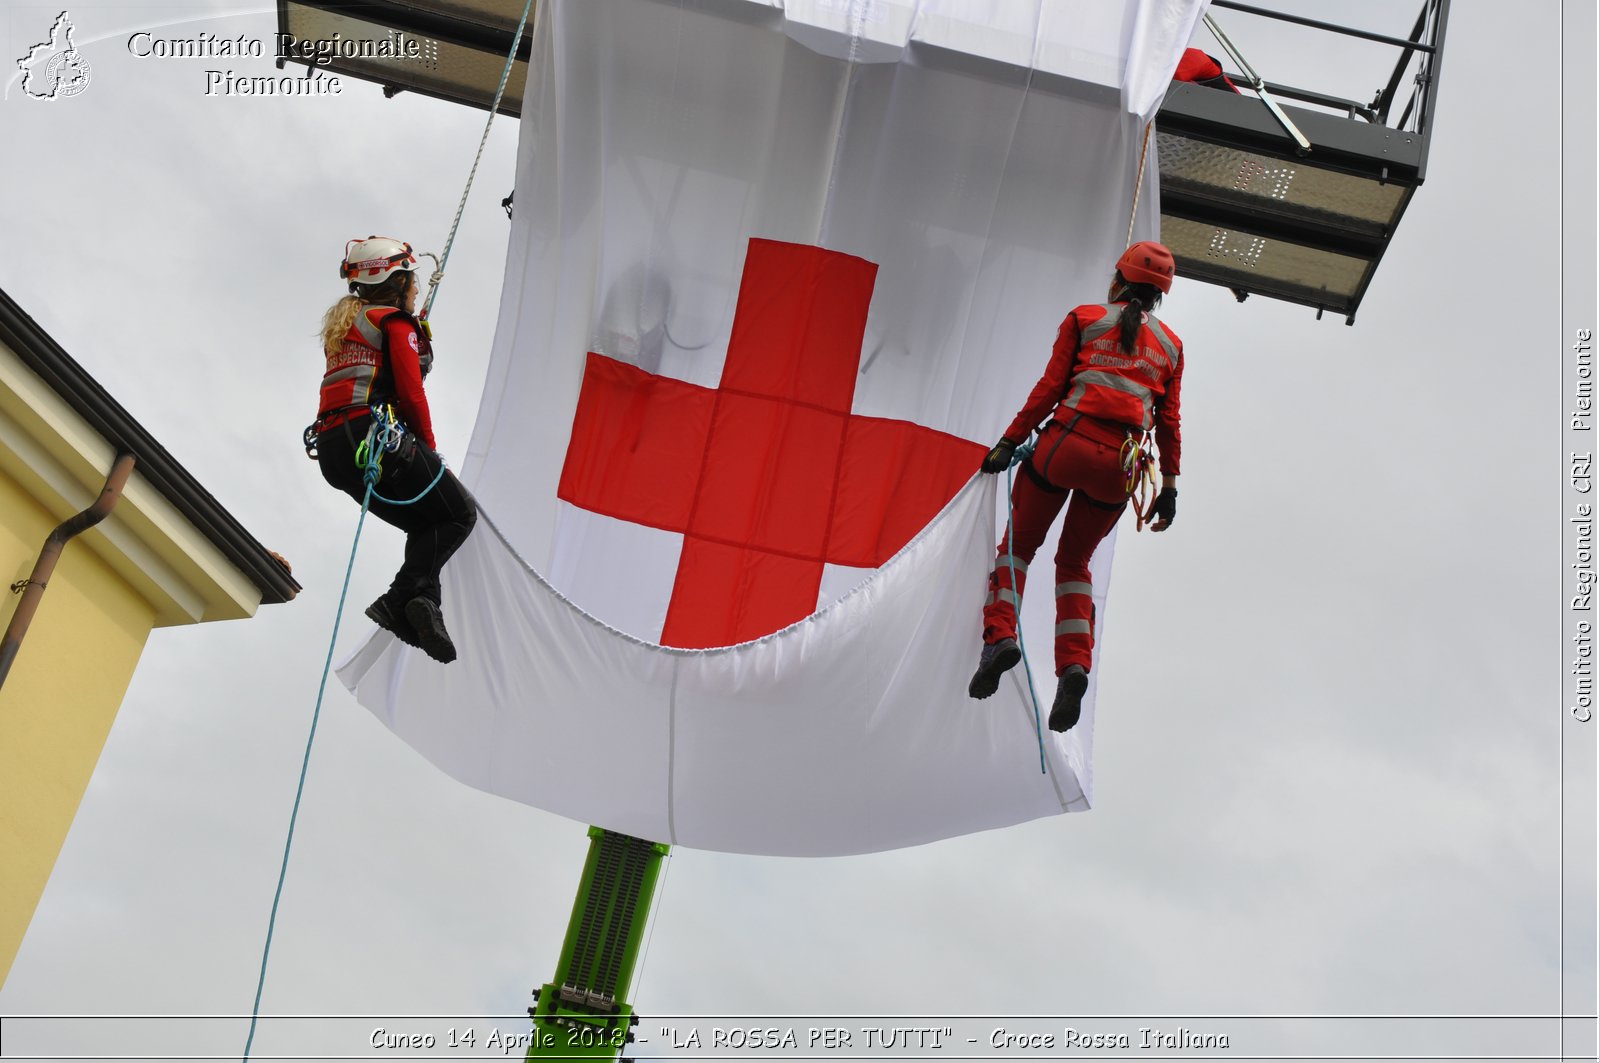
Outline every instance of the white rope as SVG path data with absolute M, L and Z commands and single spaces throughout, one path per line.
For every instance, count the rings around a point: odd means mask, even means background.
M 1127 236 L 1124 242 L 1124 247 L 1131 246 L 1133 233 L 1142 187 L 1142 180 L 1146 162 L 1149 139 L 1153 122 L 1153 118 L 1145 127 L 1144 136 L 1133 196 L 1133 201 L 1129 219 Z
M 494 119 L 497 113 L 534 0 L 527 0 L 502 72 L 479 145 L 442 254 L 438 259 L 438 267 L 432 276 L 428 295 L 420 315 L 424 320 L 428 317 L 440 284 L 444 275 L 444 271 L 487 140 Z

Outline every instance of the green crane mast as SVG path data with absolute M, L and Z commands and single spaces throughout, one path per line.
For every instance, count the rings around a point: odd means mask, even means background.
M 632 1027 L 639 1021 L 625 998 L 631 985 L 661 867 L 669 846 L 590 826 L 590 845 L 554 979 L 535 992 L 535 1005 L 528 1010 L 534 1024 L 525 1059 L 615 1059 L 633 1038 Z

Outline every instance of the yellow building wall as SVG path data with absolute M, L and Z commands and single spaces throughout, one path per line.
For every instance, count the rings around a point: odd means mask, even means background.
M 0 909 L 0 985 L 5 980 L 83 796 L 155 618 L 154 608 L 95 554 L 86 541 L 93 531 L 67 543 L 0 694 Z M 9 623 L 19 598 L 3 589 L 29 575 L 47 535 L 61 520 L 44 509 L 10 476 L 0 470 L 0 630 Z

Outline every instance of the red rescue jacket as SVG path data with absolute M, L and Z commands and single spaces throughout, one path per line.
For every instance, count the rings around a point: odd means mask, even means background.
M 327 353 L 320 394 L 318 421 L 327 427 L 352 414 L 349 408 L 392 402 L 401 420 L 431 449 L 436 449 L 422 378 L 422 357 L 430 351 L 429 341 L 412 316 L 396 307 L 370 306 L 362 309 L 336 350 Z
M 1004 437 L 1021 442 L 1049 415 L 1065 424 L 1078 414 L 1139 433 L 1153 426 L 1159 453 L 1159 468 L 1164 475 L 1178 476 L 1181 456 L 1180 397 L 1183 345 L 1175 333 L 1151 314 L 1145 314 L 1131 355 L 1121 351 L 1119 317 L 1124 304 L 1077 306 L 1060 326 L 1047 368 Z

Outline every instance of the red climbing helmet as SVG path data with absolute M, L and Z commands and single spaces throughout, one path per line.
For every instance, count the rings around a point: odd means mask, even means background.
M 1175 272 L 1175 262 L 1171 251 L 1163 244 L 1153 241 L 1141 241 L 1130 246 L 1118 260 L 1116 268 L 1128 282 L 1154 285 L 1163 293 L 1169 293 Z

